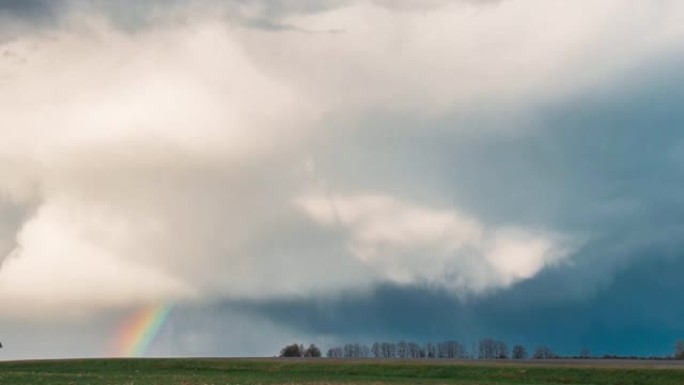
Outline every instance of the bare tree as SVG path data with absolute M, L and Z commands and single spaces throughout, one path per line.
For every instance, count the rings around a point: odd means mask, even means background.
M 438 342 L 436 346 L 436 354 L 437 358 L 448 358 L 448 354 L 446 344 L 443 342 Z
M 408 353 L 408 344 L 404 341 L 400 341 L 397 345 L 397 356 L 400 358 L 406 358 Z
M 680 360 L 684 360 L 684 340 L 678 340 L 675 342 L 674 349 L 674 358 Z
M 310 344 L 309 347 L 304 350 L 303 355 L 305 357 L 321 357 L 321 352 L 319 348 L 313 344 Z
M 496 341 L 495 344 L 495 358 L 500 359 L 507 359 L 508 357 L 508 348 L 506 343 L 502 341 Z
M 418 353 L 420 358 L 426 358 L 427 356 L 427 351 L 425 347 L 426 346 L 419 346 L 418 349 Z
M 333 347 L 327 351 L 326 356 L 330 358 L 342 358 L 343 356 L 343 349 L 340 347 Z
M 355 356 L 357 358 L 366 358 L 370 356 L 370 350 L 366 345 L 357 343 L 358 344 L 354 344 Z
M 484 338 L 479 341 L 478 350 L 478 358 L 483 359 L 491 359 L 495 358 L 495 341 L 491 338 Z
M 344 358 L 366 358 L 370 356 L 370 349 L 365 345 L 357 343 L 352 344 L 345 344 L 342 348 L 342 354 Z
M 360 347 L 360 357 L 362 358 L 366 358 L 371 357 L 371 354 L 370 349 L 367 345 L 363 344 Z
M 490 359 L 494 358 L 494 345 L 495 343 L 493 339 L 490 338 L 480 339 L 478 350 L 479 352 L 478 357 L 482 359 Z
M 512 358 L 515 359 L 525 359 L 529 356 L 525 347 L 521 345 L 515 345 L 512 350 Z
M 582 359 L 587 359 L 591 357 L 590 351 L 587 347 L 583 347 L 580 351 L 580 353 L 579 357 Z
M 434 345 L 431 343 L 427 343 L 425 347 L 426 357 L 429 358 L 435 358 L 437 357 L 436 353 L 436 349 Z
M 504 359 L 508 358 L 508 348 L 505 342 L 495 340 L 491 338 L 485 338 L 480 340 L 478 348 L 478 358 L 483 359 Z
M 387 342 L 384 342 L 380 344 L 381 349 L 383 358 L 393 358 L 397 357 L 397 348 L 396 344 Z
M 379 342 L 375 342 L 372 346 L 371 351 L 373 355 L 373 357 L 378 358 L 379 358 L 383 357 L 381 345 Z
M 469 357 L 469 354 L 467 348 L 462 344 L 458 344 L 457 349 L 457 353 L 456 357 L 460 359 L 465 359 Z
M 413 342 L 409 342 L 407 348 L 407 352 L 409 353 L 406 355 L 410 358 L 419 358 L 422 356 L 421 353 L 421 349 L 419 345 L 417 343 Z
M 557 355 L 547 346 L 543 345 L 536 347 L 534 354 L 533 353 L 533 358 L 538 359 L 548 359 L 557 358 Z
M 428 344 L 426 346 L 426 353 L 428 358 L 465 358 L 466 354 L 466 350 L 464 346 L 457 341 L 445 341 L 441 342 L 436 345 Z

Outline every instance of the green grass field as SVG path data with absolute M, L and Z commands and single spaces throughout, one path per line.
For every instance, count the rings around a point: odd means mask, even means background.
M 684 384 L 684 370 L 672 368 L 647 369 L 643 368 L 553 366 L 553 364 L 527 364 L 523 365 L 501 364 L 430 362 L 392 362 L 312 360 L 308 361 L 257 359 L 113 359 L 109 360 L 89 360 L 0 362 L 0 384 L 5 385 L 206 385 L 233 384 L 451 384 L 592 384 L 647 385 Z

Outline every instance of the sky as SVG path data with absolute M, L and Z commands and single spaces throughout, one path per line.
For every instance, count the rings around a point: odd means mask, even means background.
M 272 356 L 288 342 L 313 342 L 325 348 L 349 342 L 458 340 L 468 347 L 485 336 L 530 347 L 545 344 L 570 356 L 587 347 L 593 354 L 669 355 L 676 339 L 684 336 L 684 146 L 684 3 L 675 0 L 141 0 L 0 0 L 0 342 L 0 359 L 125 356 L 120 339 L 123 326 L 142 310 L 163 305 L 173 309 L 146 351 L 147 356 Z

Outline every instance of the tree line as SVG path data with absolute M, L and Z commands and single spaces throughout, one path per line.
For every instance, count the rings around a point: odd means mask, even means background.
M 453 340 L 449 340 L 436 343 L 420 343 L 403 341 L 395 342 L 375 342 L 370 346 L 363 344 L 356 343 L 333 347 L 327 350 L 325 356 L 331 358 L 347 358 L 416 359 L 421 358 L 436 359 L 537 359 L 576 358 L 580 359 L 593 358 L 644 358 L 632 356 L 628 357 L 605 355 L 601 357 L 592 357 L 588 348 L 582 348 L 579 355 L 562 357 L 557 354 L 549 347 L 545 345 L 536 346 L 530 355 L 524 345 L 516 344 L 510 350 L 506 342 L 490 338 L 483 338 L 469 350 L 460 342 Z M 303 345 L 295 343 L 284 347 L 280 352 L 280 357 L 322 357 L 321 351 L 316 345 L 310 344 L 306 349 Z M 666 358 L 684 359 L 684 340 L 675 341 L 673 356 Z M 664 358 L 662 357 L 649 357 L 653 358 Z
M 515 345 L 509 354 L 508 346 L 505 342 L 489 338 L 481 339 L 473 351 L 468 351 L 464 344 L 454 340 L 421 344 L 414 342 L 401 341 L 397 342 L 375 342 L 371 346 L 357 343 L 333 347 L 327 350 L 325 356 L 331 358 L 424 358 L 447 359 L 465 359 L 469 358 L 490 359 L 524 359 L 529 357 L 526 348 L 520 345 Z M 321 353 L 319 348 L 312 344 L 307 348 L 300 344 L 291 344 L 281 349 L 280 357 L 320 357 Z M 555 358 L 556 356 L 551 349 L 545 346 L 539 346 L 534 350 L 533 358 Z
M 418 358 L 451 359 L 467 359 L 471 358 L 486 359 L 524 359 L 529 358 L 527 349 L 521 345 L 516 345 L 509 351 L 508 345 L 502 341 L 490 338 L 486 338 L 479 341 L 470 351 L 460 342 L 453 340 L 449 340 L 436 343 L 429 343 L 421 344 L 414 342 L 401 341 L 397 342 L 376 342 L 369 346 L 362 344 L 346 344 L 342 346 L 330 348 L 326 353 L 326 357 L 335 358 Z M 531 357 L 541 359 L 558 357 L 548 346 L 538 346 Z

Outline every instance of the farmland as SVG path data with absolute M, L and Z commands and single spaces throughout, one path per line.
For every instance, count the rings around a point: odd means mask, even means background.
M 337 360 L 321 359 L 310 360 L 266 359 L 109 359 L 0 362 L 0 385 L 173 385 L 268 384 L 461 384 L 475 385 L 496 384 L 526 385 L 539 384 L 614 384 L 627 385 L 647 384 L 651 385 L 684 384 L 684 364 L 676 361 L 655 361 L 561 360 L 513 362 L 454 361 L 420 361 Z

